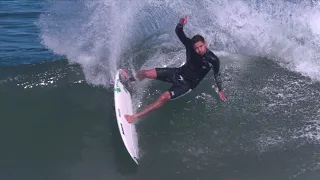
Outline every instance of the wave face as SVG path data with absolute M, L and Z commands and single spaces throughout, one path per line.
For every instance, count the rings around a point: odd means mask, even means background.
M 177 53 L 182 47 L 174 33 L 174 28 L 180 17 L 189 14 L 189 22 L 185 29 L 187 35 L 191 36 L 197 33 L 203 34 L 208 42 L 211 49 L 254 56 L 266 57 L 277 61 L 285 67 L 319 81 L 319 40 L 320 29 L 319 22 L 319 3 L 310 2 L 278 1 L 267 1 L 251 0 L 247 1 L 235 0 L 225 0 L 185 1 L 179 0 L 174 2 L 154 0 L 125 1 L 117 2 L 109 0 L 78 0 L 76 1 L 57 1 L 49 2 L 45 8 L 46 12 L 41 15 L 37 23 L 41 31 L 41 37 L 43 44 L 57 54 L 66 56 L 71 63 L 77 63 L 81 65 L 85 73 L 87 81 L 93 84 L 108 85 L 113 79 L 116 69 L 125 67 L 134 69 L 138 69 L 137 62 L 142 62 L 151 66 L 158 66 L 165 61 L 170 61 L 164 63 L 175 64 L 186 56 L 182 53 Z M 157 49 L 139 60 L 134 57 L 148 49 Z M 172 51 L 180 57 L 168 56 L 168 51 Z M 161 50 L 156 48 L 161 46 Z M 163 48 L 168 50 L 163 52 Z

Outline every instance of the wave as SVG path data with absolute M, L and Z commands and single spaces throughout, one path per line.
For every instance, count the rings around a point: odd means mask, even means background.
M 182 48 L 173 31 L 178 19 L 186 14 L 189 15 L 190 20 L 185 29 L 188 35 L 199 33 L 203 34 L 212 49 L 221 50 L 232 53 L 265 57 L 275 60 L 285 67 L 319 81 L 319 36 L 320 32 L 319 19 L 319 3 L 311 1 L 305 2 L 275 1 L 271 0 L 267 1 L 251 0 L 247 1 L 237 0 L 208 0 L 199 2 L 191 1 L 177 1 L 173 2 L 153 0 L 125 1 L 117 2 L 109 0 L 99 0 L 95 1 L 85 0 L 76 1 L 48 1 L 44 13 L 39 17 L 37 24 L 41 31 L 41 36 L 43 44 L 57 54 L 66 56 L 71 63 L 77 63 L 81 65 L 89 83 L 107 85 L 112 81 L 116 69 L 122 67 L 138 69 L 140 67 L 134 67 L 136 61 L 143 61 L 156 66 L 160 63 L 151 58 L 154 54 L 148 55 L 143 60 L 133 59 L 134 55 L 145 50 L 144 44 L 152 44 L 148 48 L 164 47 L 175 50 Z M 162 52 L 158 49 L 160 59 L 168 58 L 166 52 Z M 185 54 L 181 53 L 179 59 L 184 59 Z

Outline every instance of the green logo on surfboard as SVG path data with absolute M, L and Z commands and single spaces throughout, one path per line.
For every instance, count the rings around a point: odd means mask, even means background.
M 115 92 L 119 93 L 120 91 L 121 93 L 121 89 L 119 88 L 115 88 Z

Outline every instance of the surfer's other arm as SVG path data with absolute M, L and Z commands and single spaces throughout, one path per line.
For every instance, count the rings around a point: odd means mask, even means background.
M 213 54 L 212 54 L 210 59 L 210 63 L 211 63 L 214 75 L 214 78 L 216 82 L 218 88 L 220 99 L 224 101 L 225 99 L 226 101 L 226 98 L 223 92 L 222 85 L 221 75 L 220 70 L 220 61 L 218 57 Z
M 213 67 L 212 67 L 214 75 L 214 79 L 215 79 L 219 92 L 222 91 L 222 85 L 221 74 L 219 70 L 220 70 L 220 63 L 219 59 L 217 59 L 213 61 L 212 62 Z

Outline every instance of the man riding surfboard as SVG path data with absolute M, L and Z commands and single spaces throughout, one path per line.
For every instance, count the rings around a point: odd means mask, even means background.
M 207 47 L 206 42 L 201 35 L 194 35 L 191 39 L 186 36 L 183 30 L 184 25 L 188 22 L 187 16 L 180 19 L 180 20 L 176 27 L 175 31 L 180 41 L 182 42 L 186 49 L 186 62 L 183 66 L 176 68 L 155 68 L 148 70 L 141 70 L 136 73 L 136 79 L 141 80 L 145 78 L 155 79 L 170 83 L 173 85 L 166 91 L 160 95 L 156 101 L 149 105 L 142 111 L 135 114 L 129 115 L 125 115 L 126 120 L 130 123 L 134 122 L 137 119 L 164 105 L 167 101 L 175 99 L 191 91 L 198 86 L 198 85 L 210 70 L 213 69 L 214 73 L 214 78 L 216 82 L 219 92 L 219 98 L 225 102 L 226 98 L 222 89 L 222 83 L 220 73 L 219 71 L 220 67 L 220 61 L 218 57 L 211 51 Z

